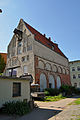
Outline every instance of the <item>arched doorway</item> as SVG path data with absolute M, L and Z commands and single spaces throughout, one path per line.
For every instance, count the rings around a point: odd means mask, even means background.
M 61 86 L 61 80 L 59 76 L 57 76 L 57 88 L 59 89 Z
M 49 88 L 55 88 L 55 84 L 54 77 L 51 75 L 49 75 Z
M 47 89 L 47 86 L 46 77 L 44 73 L 41 73 L 40 78 L 40 91 L 43 91 L 46 87 Z

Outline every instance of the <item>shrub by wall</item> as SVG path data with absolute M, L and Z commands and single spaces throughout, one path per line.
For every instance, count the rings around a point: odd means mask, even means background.
M 26 102 L 19 101 L 15 102 L 13 101 L 11 102 L 7 102 L 3 105 L 2 112 L 5 113 L 6 113 L 14 115 L 14 114 L 19 115 L 23 115 L 29 112 L 30 111 L 30 107 L 28 103 Z

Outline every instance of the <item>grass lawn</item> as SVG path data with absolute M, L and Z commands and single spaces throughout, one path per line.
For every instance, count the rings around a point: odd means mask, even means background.
M 76 105 L 79 105 L 80 103 L 80 98 L 78 98 L 78 99 L 74 101 L 75 106 Z
M 60 95 L 56 96 L 46 96 L 44 101 L 47 102 L 60 101 L 58 100 L 64 99 L 67 97 L 63 97 L 61 93 Z

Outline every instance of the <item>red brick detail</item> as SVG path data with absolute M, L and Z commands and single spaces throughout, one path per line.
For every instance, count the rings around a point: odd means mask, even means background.
M 34 58 L 35 64 L 35 68 L 38 67 L 38 58 L 35 54 Z
M 70 77 L 69 73 L 68 75 L 66 74 L 60 74 L 61 82 L 61 84 L 71 85 Z
M 55 88 L 57 88 L 57 76 L 60 76 L 61 80 L 61 86 L 62 84 L 71 85 L 70 79 L 70 75 L 63 74 L 55 73 L 44 70 L 40 69 L 36 69 L 35 80 L 36 83 L 39 84 L 40 84 L 40 74 L 43 73 L 45 74 L 47 82 L 47 88 L 49 88 L 49 83 L 48 74 L 53 75 L 55 82 Z
M 0 53 L 0 54 L 4 59 L 5 63 L 7 63 L 7 53 Z
M 47 89 L 49 86 L 49 82 L 48 75 L 53 75 L 55 82 L 55 89 L 57 86 L 57 76 L 60 76 L 61 80 L 61 86 L 62 84 L 71 85 L 70 77 L 69 73 L 67 76 L 67 74 L 63 74 L 57 73 L 43 69 L 45 70 L 42 69 L 39 69 L 38 66 L 38 57 L 36 55 L 34 59 L 35 59 L 35 82 L 36 84 L 40 84 L 40 74 L 43 73 L 45 74 L 47 83 Z

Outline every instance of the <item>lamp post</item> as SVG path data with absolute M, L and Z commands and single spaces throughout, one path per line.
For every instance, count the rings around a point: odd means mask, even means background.
M 0 8 L 0 13 L 2 13 L 2 10 Z

